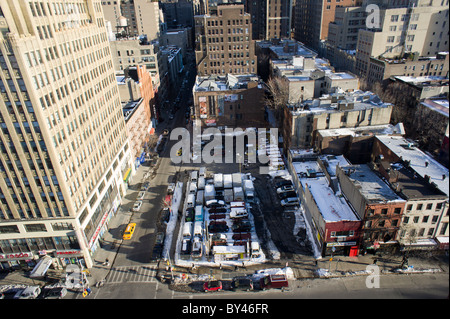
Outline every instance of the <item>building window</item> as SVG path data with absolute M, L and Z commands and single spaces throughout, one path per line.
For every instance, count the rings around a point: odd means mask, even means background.
M 24 226 L 26 231 L 29 232 L 46 232 L 47 230 L 45 224 L 25 224 Z
M 18 229 L 17 225 L 11 225 L 7 226 L 0 226 L 0 234 L 16 233 L 20 233 L 19 229 Z

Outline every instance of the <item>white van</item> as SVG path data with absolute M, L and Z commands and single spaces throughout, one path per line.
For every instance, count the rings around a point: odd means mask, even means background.
M 261 255 L 261 250 L 260 246 L 258 242 L 253 241 L 251 244 L 251 258 L 259 258 Z
M 194 207 L 195 205 L 195 198 L 196 198 L 195 194 L 189 194 L 187 200 L 187 205 L 188 209 L 190 207 Z
M 191 239 L 192 237 L 192 229 L 193 223 L 191 222 L 186 222 L 183 228 L 183 238 L 186 239 Z
M 189 188 L 189 193 L 191 194 L 195 194 L 197 191 L 197 187 L 196 183 L 192 182 L 191 181 Z
M 197 192 L 196 205 L 203 205 L 204 203 L 204 190 L 200 190 Z
M 194 237 L 196 236 L 202 238 L 203 234 L 203 226 L 202 228 L 203 222 L 195 222 L 194 227 Z
M 192 171 L 191 174 L 191 182 L 196 183 L 197 183 L 198 177 L 198 171 L 194 170 L 196 171 Z
M 230 218 L 234 219 L 241 218 L 246 218 L 248 217 L 248 213 L 246 209 L 244 208 L 231 208 L 230 214 Z
M 200 190 L 204 190 L 205 188 L 205 178 L 203 177 L 199 177 L 198 182 L 198 189 Z
M 199 175 L 200 179 L 201 177 L 206 178 L 206 169 L 205 167 L 201 167 L 199 170 Z

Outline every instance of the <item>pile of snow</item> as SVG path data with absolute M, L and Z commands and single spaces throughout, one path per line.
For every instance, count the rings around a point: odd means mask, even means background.
M 172 202 L 170 218 L 166 228 L 166 235 L 164 244 L 163 255 L 162 255 L 165 259 L 169 254 L 170 250 L 174 231 L 176 226 L 179 208 L 182 202 L 182 195 L 183 183 L 178 181 L 172 198 Z

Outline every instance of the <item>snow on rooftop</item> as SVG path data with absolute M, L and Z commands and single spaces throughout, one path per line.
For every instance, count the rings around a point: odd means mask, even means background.
M 344 170 L 350 173 L 347 174 L 352 181 L 356 188 L 358 188 L 361 194 L 366 200 L 374 202 L 406 202 L 402 198 L 397 195 L 381 178 L 372 171 L 368 165 L 354 165 L 350 166 L 347 166 Z
M 343 155 L 323 155 L 319 158 L 325 163 L 323 164 L 328 165 L 327 168 L 327 172 L 332 176 L 336 176 L 336 166 L 338 165 L 342 167 L 347 166 L 351 164 Z
M 407 147 L 412 142 L 402 137 L 394 136 L 378 136 L 377 138 L 394 153 L 405 161 L 410 161 L 410 166 L 416 173 L 422 177 L 426 175 L 430 176 L 430 183 L 435 183 L 440 190 L 449 196 L 449 170 L 435 160 L 430 156 L 419 149 L 415 147 Z M 429 165 L 425 165 L 427 161 Z
M 297 174 L 299 174 L 299 179 L 304 189 L 308 188 L 314 198 L 314 200 L 324 220 L 328 222 L 351 221 L 358 221 L 359 219 L 342 196 L 337 196 L 329 186 L 328 180 L 324 175 L 317 161 L 309 161 L 307 162 L 294 162 L 292 163 Z M 330 158 L 331 161 L 341 162 L 343 158 L 334 157 L 336 158 Z M 307 177 L 307 176 L 315 173 L 317 177 Z
M 449 117 L 449 101 L 445 99 L 427 99 L 421 103 L 423 105 L 447 117 Z

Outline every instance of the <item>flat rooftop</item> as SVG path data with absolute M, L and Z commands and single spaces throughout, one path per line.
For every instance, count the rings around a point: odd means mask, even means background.
M 449 170 L 424 152 L 413 145 L 412 141 L 398 136 L 377 136 L 376 138 L 395 154 L 403 159 L 403 161 L 410 161 L 410 167 L 419 175 L 424 178 L 426 175 L 430 177 L 430 183 L 435 183 L 440 190 L 449 196 Z M 425 165 L 427 161 L 428 165 Z
M 392 184 L 395 186 L 398 185 L 401 192 L 407 198 L 411 200 L 416 200 L 426 198 L 440 198 L 445 199 L 446 195 L 438 189 L 433 187 L 423 178 L 419 176 L 416 176 L 414 171 L 406 166 L 402 163 L 392 163 L 390 166 L 391 168 L 398 177 L 397 182 Z
M 359 190 L 362 196 L 370 203 L 402 202 L 405 201 L 398 195 L 388 186 L 386 182 L 381 179 L 376 173 L 371 170 L 369 166 L 364 164 L 365 165 L 351 165 L 343 168 L 347 175 L 353 183 Z
M 402 135 L 405 133 L 403 127 L 398 125 L 395 126 L 391 124 L 386 124 L 384 125 L 368 126 L 353 128 L 346 128 L 330 129 L 318 130 L 318 133 L 323 137 L 349 136 L 357 137 L 362 136 L 388 135 L 400 134 Z
M 449 117 L 449 101 L 445 99 L 427 99 L 420 103 L 422 104 L 422 105 L 431 109 L 447 117 Z
M 337 196 L 329 186 L 328 181 L 316 160 L 312 162 L 294 162 L 293 164 L 296 172 L 299 176 L 299 179 L 304 189 L 308 188 L 314 198 L 316 205 L 325 221 L 329 222 L 352 221 L 358 221 L 360 220 L 350 207 L 343 196 Z M 316 177 L 307 177 L 308 173 L 310 176 L 312 172 L 316 172 Z
M 358 90 L 353 92 L 343 93 L 336 93 L 324 95 L 320 98 L 307 100 L 301 103 L 300 107 L 294 106 L 289 106 L 293 115 L 297 115 L 315 113 L 321 113 L 342 112 L 338 110 L 338 103 L 344 103 L 352 106 L 349 108 L 345 111 L 364 110 L 375 108 L 386 108 L 392 106 L 392 104 L 383 102 L 376 94 L 368 91 L 366 92 Z M 337 98 L 336 102 L 333 101 L 333 97 Z
M 250 82 L 261 82 L 258 76 L 253 74 L 243 75 L 234 75 L 228 74 L 224 76 L 213 75 L 211 76 L 198 76 L 194 88 L 194 92 L 209 91 L 227 91 L 232 90 L 247 89 Z M 261 83 L 257 86 L 262 89 Z

